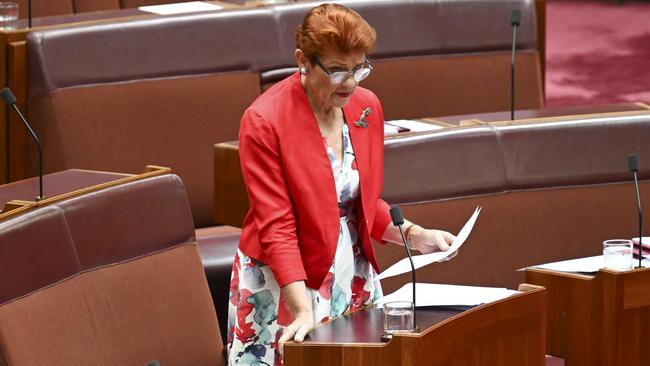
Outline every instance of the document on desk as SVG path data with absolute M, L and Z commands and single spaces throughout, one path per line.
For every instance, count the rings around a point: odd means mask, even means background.
M 162 15 L 166 15 L 187 13 L 205 11 L 222 10 L 223 6 L 215 4 L 198 1 L 190 1 L 192 2 L 177 3 L 160 5 L 144 6 L 137 8 L 142 11 Z
M 449 250 L 444 252 L 438 252 L 421 255 L 413 255 L 414 266 L 416 270 L 432 263 L 440 261 L 448 257 L 460 248 L 469 235 L 476 221 L 481 210 L 481 207 L 477 207 L 472 215 L 456 237 Z M 406 257 L 399 261 L 382 272 L 375 278 L 380 280 L 412 271 L 408 257 Z
M 443 127 L 438 125 L 427 123 L 411 120 L 392 120 L 384 122 L 386 124 L 407 129 L 409 131 L 413 132 L 417 132 L 437 130 L 443 129 Z
M 586 273 L 596 273 L 602 268 L 604 268 L 604 259 L 602 255 L 594 256 L 574 259 L 543 264 L 527 267 L 530 268 L 537 268 L 550 270 L 563 272 Z M 642 267 L 650 267 L 650 260 L 646 259 L 642 261 Z M 524 271 L 527 268 L 523 268 L 518 271 Z
M 504 288 L 482 287 L 442 284 L 416 283 L 416 307 L 435 306 L 474 306 L 486 303 L 497 301 L 517 293 L 517 291 Z M 395 292 L 384 296 L 374 302 L 379 307 L 388 302 L 399 301 L 412 301 L 412 283 L 408 283 Z

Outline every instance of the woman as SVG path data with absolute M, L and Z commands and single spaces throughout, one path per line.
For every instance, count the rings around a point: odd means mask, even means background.
M 244 112 L 239 133 L 241 167 L 252 207 L 244 221 L 240 243 L 233 266 L 229 315 L 228 344 L 230 364 L 282 365 L 280 349 L 282 343 L 291 340 L 301 342 L 315 324 L 361 308 L 381 296 L 380 284 L 375 279 L 377 265 L 370 238 L 401 244 L 400 231 L 390 223 L 389 206 L 380 198 L 383 176 L 383 116 L 381 106 L 374 93 L 356 86 L 371 73 L 372 68 L 365 56 L 375 45 L 375 31 L 355 12 L 337 4 L 325 4 L 310 10 L 298 30 L 295 56 L 300 71 L 270 88 Z M 455 236 L 443 231 L 426 230 L 407 221 L 404 226 L 411 246 L 423 253 L 448 249 Z

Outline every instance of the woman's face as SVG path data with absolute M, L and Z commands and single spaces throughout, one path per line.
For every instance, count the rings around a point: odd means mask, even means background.
M 347 54 L 338 52 L 328 52 L 318 56 L 313 64 L 308 62 L 303 54 L 304 64 L 308 70 L 307 74 L 303 76 L 303 84 L 306 88 L 313 106 L 323 111 L 327 111 L 331 108 L 343 108 L 348 102 L 352 93 L 358 84 L 354 79 L 352 75 L 353 72 L 364 66 L 365 58 L 365 53 L 351 53 Z M 341 81 L 332 82 L 331 74 L 342 71 L 349 72 L 348 77 Z

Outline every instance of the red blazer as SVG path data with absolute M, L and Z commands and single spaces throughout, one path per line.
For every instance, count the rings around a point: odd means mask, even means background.
M 239 139 L 241 166 L 250 201 L 251 208 L 244 220 L 239 248 L 245 254 L 270 266 L 280 286 L 299 280 L 306 280 L 307 287 L 319 289 L 334 259 L 339 235 L 339 214 L 334 177 L 321 134 L 300 79 L 300 74 L 296 73 L 275 85 L 259 97 L 245 112 L 241 120 Z M 343 112 L 348 124 L 360 178 L 360 197 L 355 208 L 362 246 L 369 261 L 378 272 L 378 268 L 370 237 L 379 240 L 390 221 L 389 207 L 380 197 L 383 179 L 383 113 L 377 97 L 369 90 L 357 86 Z M 365 108 L 371 108 L 371 114 L 366 117 L 368 126 L 364 128 L 355 126 Z

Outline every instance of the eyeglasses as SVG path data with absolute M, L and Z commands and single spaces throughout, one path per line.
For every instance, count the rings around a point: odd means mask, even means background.
M 367 78 L 370 74 L 373 69 L 371 64 L 369 60 L 365 58 L 364 63 L 367 64 L 367 67 L 360 66 L 352 71 L 331 71 L 327 68 L 316 58 L 315 59 L 316 64 L 326 73 L 330 76 L 331 83 L 336 85 L 344 83 L 349 77 L 353 77 L 353 78 L 357 83 Z

